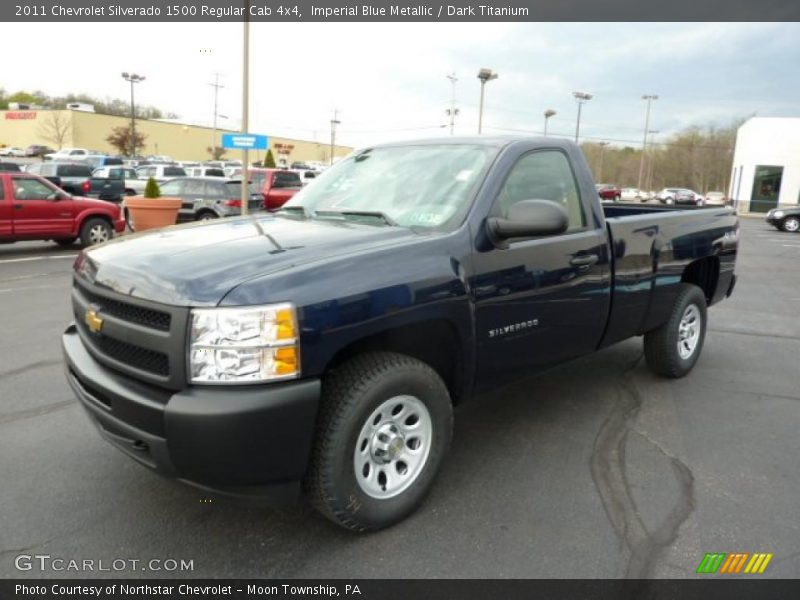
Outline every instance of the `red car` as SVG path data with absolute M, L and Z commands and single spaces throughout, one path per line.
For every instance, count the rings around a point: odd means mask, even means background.
M 125 226 L 120 207 L 113 203 L 70 195 L 45 179 L 31 173 L 0 173 L 0 243 L 34 240 L 53 240 L 62 245 L 68 245 L 79 239 L 85 247 L 112 239 L 114 232 L 122 232 Z
M 617 202 L 620 200 L 622 192 L 621 188 L 615 185 L 611 184 L 596 184 L 597 192 L 601 199 L 606 200 L 611 200 Z
M 284 204 L 302 188 L 302 182 L 298 173 L 281 169 L 253 168 L 248 171 L 249 180 L 263 196 L 265 210 L 275 210 Z

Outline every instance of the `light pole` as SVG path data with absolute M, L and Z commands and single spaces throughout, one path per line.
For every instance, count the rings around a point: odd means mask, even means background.
M 477 76 L 481 83 L 480 101 L 479 108 L 478 135 L 480 135 L 482 131 L 482 123 L 484 99 L 484 89 L 487 82 L 498 78 L 498 74 L 490 69 L 486 68 L 481 68 L 479 71 Z
M 219 73 L 215 73 L 215 81 L 208 84 L 214 88 L 214 107 L 213 120 L 212 135 L 211 156 L 212 160 L 217 160 L 216 151 L 217 127 L 217 123 L 218 113 L 218 93 L 220 88 L 224 88 L 225 86 L 219 83 Z
M 551 109 L 548 109 L 544 111 L 544 136 L 547 137 L 548 123 L 549 118 L 553 117 L 557 114 L 555 110 Z
M 579 140 L 581 113 L 582 105 L 592 99 L 593 95 L 590 93 L 577 91 L 573 91 L 573 95 L 576 100 L 578 104 L 578 111 L 576 124 L 575 143 L 577 144 Z
M 147 78 L 134 73 L 122 72 L 122 77 L 131 84 L 131 159 L 135 158 L 136 139 L 135 126 L 135 114 L 134 91 L 134 84 L 144 81 Z
M 330 122 L 331 124 L 330 152 L 330 165 L 334 164 L 333 163 L 335 144 L 335 138 L 336 126 L 341 123 L 337 118 L 338 112 L 337 108 L 334 111 L 333 117 Z
M 648 193 L 652 188 L 652 183 L 654 168 L 654 156 L 651 154 L 649 158 L 647 180 L 646 184 Z M 661 132 L 657 130 L 649 130 L 648 133 L 651 137 Z
M 604 148 L 610 143 L 606 141 L 602 141 L 598 143 L 600 147 L 599 159 L 599 163 L 597 177 L 597 181 L 602 181 L 603 160 L 604 154 Z
M 643 95 L 642 99 L 647 101 L 646 118 L 645 123 L 643 145 L 642 153 L 640 161 L 640 167 L 637 185 L 637 189 L 641 189 L 642 180 L 644 169 L 645 154 L 647 150 L 647 143 L 651 106 L 652 100 L 657 100 L 660 96 L 653 94 L 648 95 Z
M 452 136 L 454 133 L 454 124 L 455 118 L 459 113 L 459 109 L 457 109 L 455 105 L 456 101 L 455 92 L 455 88 L 457 80 L 455 73 L 447 74 L 447 78 L 451 81 L 452 87 L 451 103 L 451 107 L 445 111 L 450 119 L 450 135 Z
M 242 99 L 242 122 L 241 126 L 242 134 L 248 134 L 249 124 L 249 34 L 250 30 L 249 23 L 249 0 L 245 0 L 245 11 L 243 27 L 243 76 Z M 243 165 L 242 170 L 241 193 L 240 197 L 241 205 L 241 215 L 248 215 L 249 193 L 249 189 L 247 171 L 249 167 L 249 156 L 248 149 L 245 147 L 242 152 L 242 157 Z

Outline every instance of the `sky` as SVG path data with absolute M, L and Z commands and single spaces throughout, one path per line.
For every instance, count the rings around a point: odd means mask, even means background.
M 645 119 L 644 94 L 656 94 L 649 127 L 662 139 L 688 125 L 728 124 L 734 119 L 751 115 L 800 117 L 800 23 L 286 23 L 251 23 L 250 35 L 250 132 L 329 142 L 333 110 L 338 110 L 337 143 L 359 147 L 390 140 L 450 135 L 447 114 L 453 89 L 447 74 L 456 73 L 456 135 L 476 134 L 480 84 L 476 74 L 481 67 L 492 68 L 500 76 L 485 87 L 484 134 L 541 133 L 546 108 L 557 112 L 548 125 L 549 132 L 574 137 L 577 109 L 572 91 L 590 91 L 594 98 L 582 107 L 581 140 L 606 140 L 618 145 L 641 145 Z M 240 128 L 242 109 L 242 23 L 143 24 L 103 23 L 68 24 L 46 23 L 0 24 L 4 48 L 25 48 L 18 60 L 4 60 L 0 84 L 8 92 L 39 89 L 50 95 L 84 92 L 100 98 L 129 98 L 129 86 L 120 75 L 124 70 L 147 76 L 136 88 L 136 101 L 178 114 L 186 122 L 210 125 L 213 116 L 213 73 L 220 73 L 219 110 L 219 127 Z M 61 40 L 56 46 L 30 40 Z M 60 57 L 55 46 L 70 50 Z

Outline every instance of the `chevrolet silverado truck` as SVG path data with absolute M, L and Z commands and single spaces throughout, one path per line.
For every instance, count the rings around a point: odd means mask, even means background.
M 45 178 L 26 173 L 0 173 L 0 244 L 36 240 L 52 240 L 61 245 L 68 246 L 79 240 L 85 247 L 110 240 L 116 232 L 123 232 L 125 224 L 118 206 L 108 202 L 70 195 Z
M 440 467 L 453 431 L 453 407 L 470 397 L 635 336 L 643 336 L 646 364 L 657 374 L 674 379 L 690 373 L 703 349 L 709 307 L 733 293 L 739 224 L 731 209 L 601 204 L 583 155 L 575 144 L 550 138 L 501 138 L 479 137 L 399 143 L 365 148 L 338 162 L 276 212 L 180 226 L 129 236 L 83 251 L 75 261 L 72 294 L 74 318 L 62 337 L 68 382 L 105 440 L 144 466 L 213 494 L 275 505 L 294 501 L 302 491 L 327 518 L 354 531 L 374 530 L 396 523 L 420 506 Z

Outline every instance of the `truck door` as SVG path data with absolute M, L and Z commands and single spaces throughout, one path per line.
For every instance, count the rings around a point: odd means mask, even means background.
M 470 279 L 470 290 L 476 309 L 476 327 L 479 381 L 496 384 L 542 369 L 573 357 L 592 352 L 598 345 L 606 324 L 610 298 L 610 276 L 606 230 L 592 216 L 591 205 L 597 199 L 582 197 L 568 155 L 557 149 L 545 149 L 523 153 L 510 168 L 493 203 L 490 216 L 505 216 L 511 204 L 522 200 L 541 199 L 557 202 L 565 208 L 569 216 L 569 228 L 562 234 L 537 238 L 511 240 L 505 248 L 496 247 L 474 254 L 474 274 Z
M 67 195 L 32 177 L 12 176 L 11 181 L 11 189 L 13 209 L 13 225 L 15 237 L 40 239 L 52 235 L 56 237 L 68 237 L 73 230 L 74 210 L 73 204 Z
M 9 237 L 13 234 L 13 215 L 14 209 L 9 197 L 8 198 L 5 189 L 5 184 L 7 178 L 0 176 L 0 238 Z

